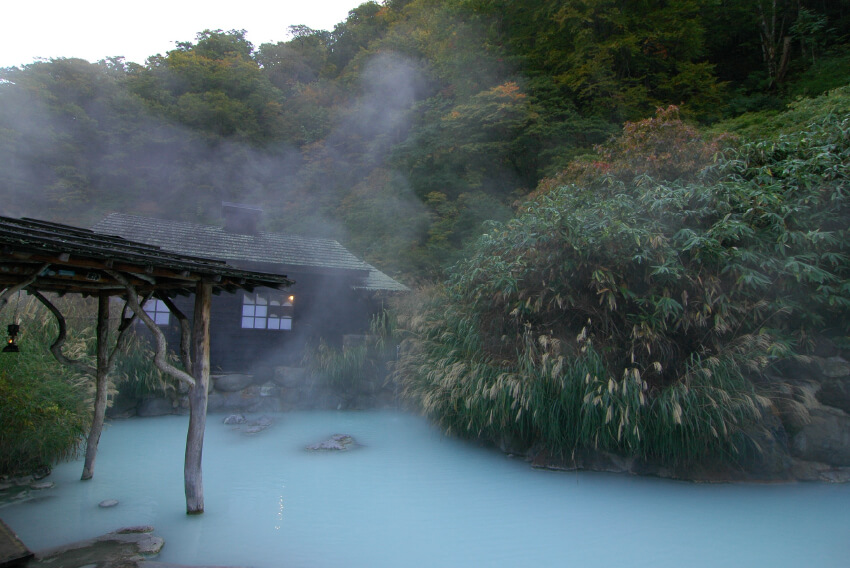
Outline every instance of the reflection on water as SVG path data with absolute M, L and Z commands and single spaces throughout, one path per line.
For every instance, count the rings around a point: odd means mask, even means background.
M 763 485 L 705 485 L 595 473 L 558 473 L 531 469 L 528 464 L 439 434 L 422 419 L 392 412 L 307 412 L 273 415 L 274 426 L 252 437 L 221 423 L 220 415 L 208 419 L 204 453 L 205 515 L 188 517 L 184 513 L 182 462 L 188 419 L 180 416 L 114 422 L 102 435 L 94 480 L 79 482 L 82 463 L 61 464 L 48 479 L 57 485 L 45 491 L 45 499 L 4 507 L 0 515 L 31 549 L 40 549 L 102 534 L 122 526 L 152 524 L 167 543 L 158 560 L 183 564 L 249 565 L 257 568 L 290 567 L 437 567 L 618 566 L 675 567 L 798 566 L 845 567 L 850 566 L 850 486 L 815 484 Z M 308 452 L 303 448 L 337 433 L 351 434 L 363 446 L 346 453 Z M 104 499 L 119 499 L 119 505 L 110 509 L 97 508 Z

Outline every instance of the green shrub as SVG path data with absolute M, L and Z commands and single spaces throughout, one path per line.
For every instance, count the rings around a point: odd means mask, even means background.
M 0 475 L 25 474 L 67 458 L 74 457 L 88 430 L 91 418 L 92 386 L 86 377 L 58 363 L 47 350 L 59 331 L 51 313 L 34 301 L 24 298 L 16 308 L 14 298 L 3 312 L 2 329 L 16 316 L 20 322 L 19 353 L 0 353 Z M 93 350 L 94 336 L 93 324 L 81 317 L 81 310 L 71 309 L 69 320 L 69 337 L 64 352 L 72 357 L 80 357 Z
M 785 111 L 766 110 L 748 113 L 719 123 L 712 128 L 712 132 L 729 132 L 749 141 L 773 139 L 805 131 L 813 122 L 817 122 L 829 116 L 840 118 L 850 115 L 850 85 L 845 85 L 831 90 L 824 95 L 813 98 L 799 98 L 788 104 Z
M 48 349 L 58 334 L 58 326 L 53 315 L 33 298 L 14 298 L 4 310 L 0 322 L 4 328 L 14 319 L 20 320 L 19 353 L 0 353 L 0 475 L 24 473 L 52 464 L 59 460 L 75 456 L 89 429 L 95 388 L 94 379 L 56 361 Z M 119 391 L 131 397 L 152 393 L 167 392 L 174 384 L 152 366 L 152 352 L 148 341 L 132 334 L 123 352 L 119 353 L 111 378 L 109 405 Z M 65 316 L 69 332 L 62 352 L 71 359 L 81 359 L 93 366 L 96 349 L 95 324 L 96 307 L 93 302 L 76 298 L 51 298 Z

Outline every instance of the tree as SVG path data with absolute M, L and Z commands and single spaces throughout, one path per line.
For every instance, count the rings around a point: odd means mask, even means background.
M 654 0 L 641 3 L 638 10 L 633 3 L 622 0 L 579 0 L 567 3 L 548 0 L 519 4 L 502 0 L 481 0 L 474 5 L 490 14 L 497 14 L 502 37 L 513 49 L 523 70 L 542 84 L 550 82 L 568 90 L 581 110 L 618 122 L 643 117 L 661 104 L 685 104 L 698 114 L 710 116 L 722 96 L 711 65 L 704 60 L 704 30 L 700 17 L 700 3 L 693 0 Z
M 161 109 L 169 117 L 202 132 L 208 133 L 212 139 L 225 137 L 260 145 L 274 141 L 279 136 L 282 94 L 273 86 L 252 57 L 253 45 L 245 39 L 245 30 L 232 30 L 228 32 L 206 30 L 197 35 L 197 43 L 182 42 L 164 57 L 150 59 L 147 68 L 136 70 L 129 85 L 133 91 Z

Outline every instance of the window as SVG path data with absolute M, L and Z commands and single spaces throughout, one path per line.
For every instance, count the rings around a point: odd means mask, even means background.
M 170 313 L 165 303 L 158 299 L 150 299 L 142 306 L 145 311 L 157 325 L 168 325 L 170 320 Z
M 241 321 L 241 328 L 248 329 L 292 330 L 292 315 L 294 296 L 277 293 L 268 293 L 260 292 L 258 293 L 244 294 Z

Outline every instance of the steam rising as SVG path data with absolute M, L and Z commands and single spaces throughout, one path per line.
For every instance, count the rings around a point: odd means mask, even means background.
M 358 223 L 365 204 L 372 219 L 411 218 L 410 228 L 418 231 L 425 212 L 403 175 L 386 167 L 387 156 L 392 146 L 405 138 L 410 126 L 410 109 L 426 87 L 422 68 L 400 56 L 385 52 L 364 63 L 359 94 L 343 111 L 337 128 L 321 142 L 301 149 L 279 143 L 261 148 L 239 140 L 239 134 L 224 139 L 187 128 L 149 110 L 140 99 L 125 89 L 120 61 L 91 64 L 79 59 L 62 59 L 39 63 L 6 73 L 7 82 L 0 84 L 0 171 L 0 199 L 3 215 L 35 217 L 88 227 L 111 211 L 214 224 L 220 222 L 220 201 L 262 204 L 266 210 L 265 229 L 348 240 L 345 224 Z

